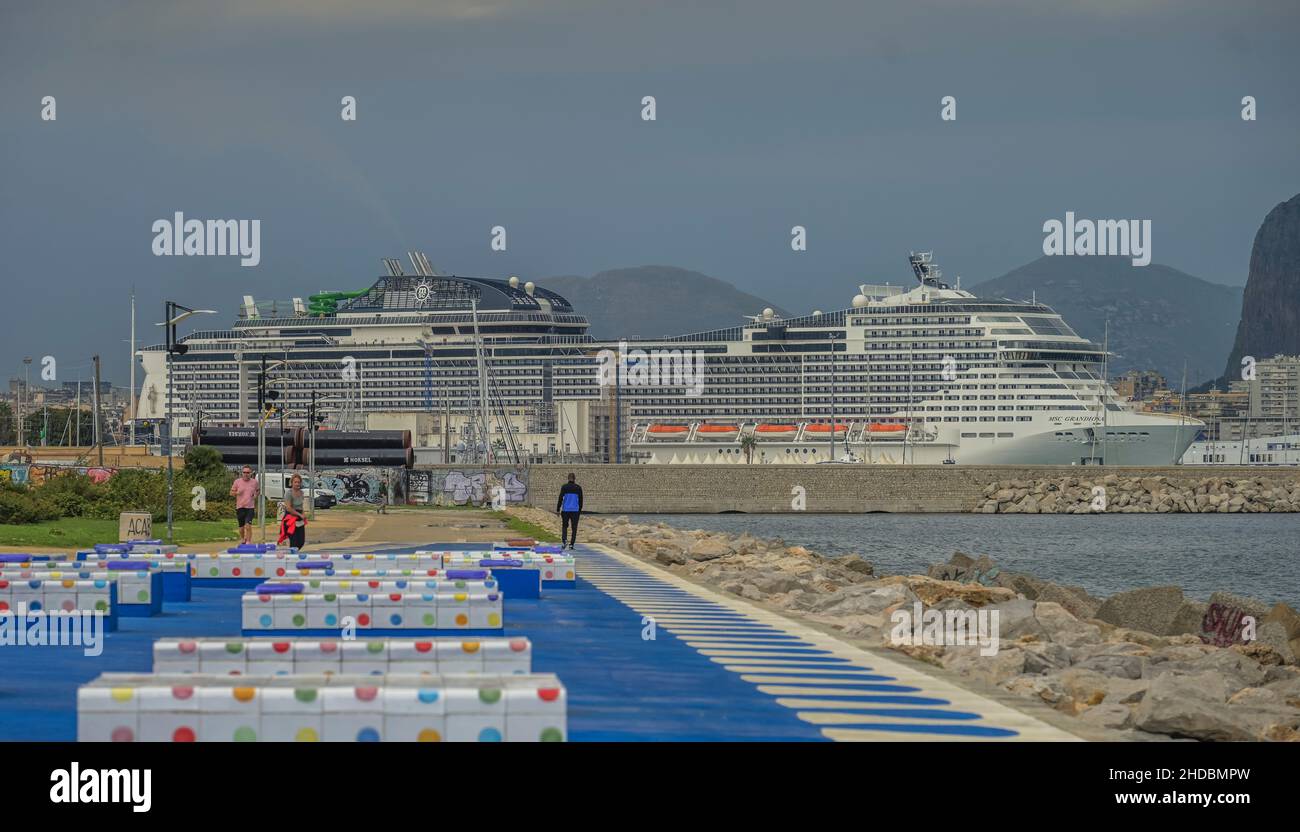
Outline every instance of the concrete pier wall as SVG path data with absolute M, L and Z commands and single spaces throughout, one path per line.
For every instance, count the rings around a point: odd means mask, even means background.
M 513 469 L 495 465 L 496 476 L 513 470 L 527 487 L 523 503 L 553 511 L 559 490 L 571 471 L 584 489 L 585 510 L 600 513 L 718 513 L 723 512 L 778 513 L 795 511 L 795 501 L 802 495 L 804 511 L 845 513 L 882 512 L 959 512 L 973 510 L 987 485 L 995 481 L 1053 479 L 1070 476 L 1092 478 L 1114 474 L 1124 477 L 1166 476 L 1179 483 L 1211 478 L 1262 477 L 1269 480 L 1300 481 L 1300 470 L 1283 468 L 1209 467 L 1094 468 L 1075 466 L 985 466 L 783 465 L 535 465 Z M 482 472 L 482 468 L 455 465 L 420 468 L 435 471 Z

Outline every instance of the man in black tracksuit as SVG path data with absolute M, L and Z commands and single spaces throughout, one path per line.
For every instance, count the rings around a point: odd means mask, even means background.
M 568 482 L 562 486 L 559 493 L 556 511 L 561 515 L 562 521 L 561 543 L 571 550 L 576 544 L 576 537 L 579 517 L 582 509 L 583 494 L 582 489 L 576 482 L 576 477 L 571 472 L 568 476 Z M 567 532 L 569 543 L 565 544 Z M 568 532 L 571 525 L 572 531 Z

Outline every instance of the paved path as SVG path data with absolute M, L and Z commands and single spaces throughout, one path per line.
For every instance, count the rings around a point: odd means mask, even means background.
M 910 667 L 881 652 L 863 650 L 784 617 L 689 582 L 658 567 L 605 547 L 580 545 L 577 589 L 545 591 L 541 600 L 506 600 L 506 634 L 530 637 L 536 671 L 557 673 L 569 692 L 569 738 L 576 741 L 915 740 L 1058 740 L 1075 738 L 1017 710 Z M 165 604 L 161 617 L 122 619 L 120 631 L 108 635 L 103 655 L 89 659 L 77 648 L 0 648 L 0 740 L 70 740 L 75 738 L 75 688 L 106 670 L 148 672 L 153 640 L 164 637 L 235 636 L 240 632 L 239 591 L 198 587 L 188 604 Z M 426 547 L 406 544 L 398 552 Z
M 580 547 L 599 551 L 601 556 L 582 555 L 578 573 L 595 586 L 643 616 L 651 617 L 658 628 L 751 686 L 752 694 L 771 697 L 790 717 L 817 727 L 822 736 L 837 741 L 885 740 L 1073 740 L 1078 738 L 1024 713 L 888 658 L 884 651 L 866 651 L 787 618 L 692 583 L 609 547 Z

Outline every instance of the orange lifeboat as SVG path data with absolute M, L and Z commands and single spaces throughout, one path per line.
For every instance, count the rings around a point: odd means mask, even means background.
M 652 439 L 683 439 L 688 435 L 689 429 L 687 426 L 677 425 L 664 425 L 656 424 L 649 427 L 646 434 L 647 438 Z
M 811 424 L 806 426 L 805 432 L 816 436 L 827 435 L 832 432 L 832 426 L 828 424 Z M 834 427 L 834 434 L 841 434 L 847 432 L 847 426 L 843 424 L 836 424 Z
M 755 427 L 754 432 L 755 437 L 759 439 L 771 439 L 773 440 L 791 438 L 797 433 L 797 425 L 775 424 L 760 424 Z
M 871 423 L 868 429 L 870 433 L 883 433 L 887 434 L 892 433 L 907 432 L 907 425 L 899 424 L 875 423 Z
M 733 438 L 738 435 L 739 430 L 738 426 L 707 424 L 701 424 L 696 429 L 696 436 L 705 440 L 725 440 Z

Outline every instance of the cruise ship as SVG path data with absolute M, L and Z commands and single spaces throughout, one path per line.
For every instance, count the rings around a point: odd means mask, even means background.
M 576 459 L 662 464 L 954 464 L 1175 465 L 1204 426 L 1194 419 L 1134 411 L 1105 383 L 1106 349 L 1076 334 L 1052 309 L 1033 300 L 982 298 L 945 283 L 929 252 L 910 255 L 908 285 L 860 285 L 848 308 L 784 319 L 769 308 L 732 327 L 672 337 L 599 341 L 588 334 L 588 322 L 566 298 L 526 281 L 438 274 L 420 252 L 412 252 L 410 276 L 397 260 L 385 259 L 387 273 L 360 291 L 326 293 L 271 306 L 247 296 L 231 329 L 194 331 L 171 361 L 170 408 L 177 436 L 195 424 L 240 425 L 256 420 L 259 385 L 280 391 L 281 418 L 304 425 L 313 395 L 336 427 L 412 430 L 421 461 L 530 461 Z M 160 344 L 138 351 L 145 372 L 138 419 L 166 419 L 168 390 L 166 351 Z

